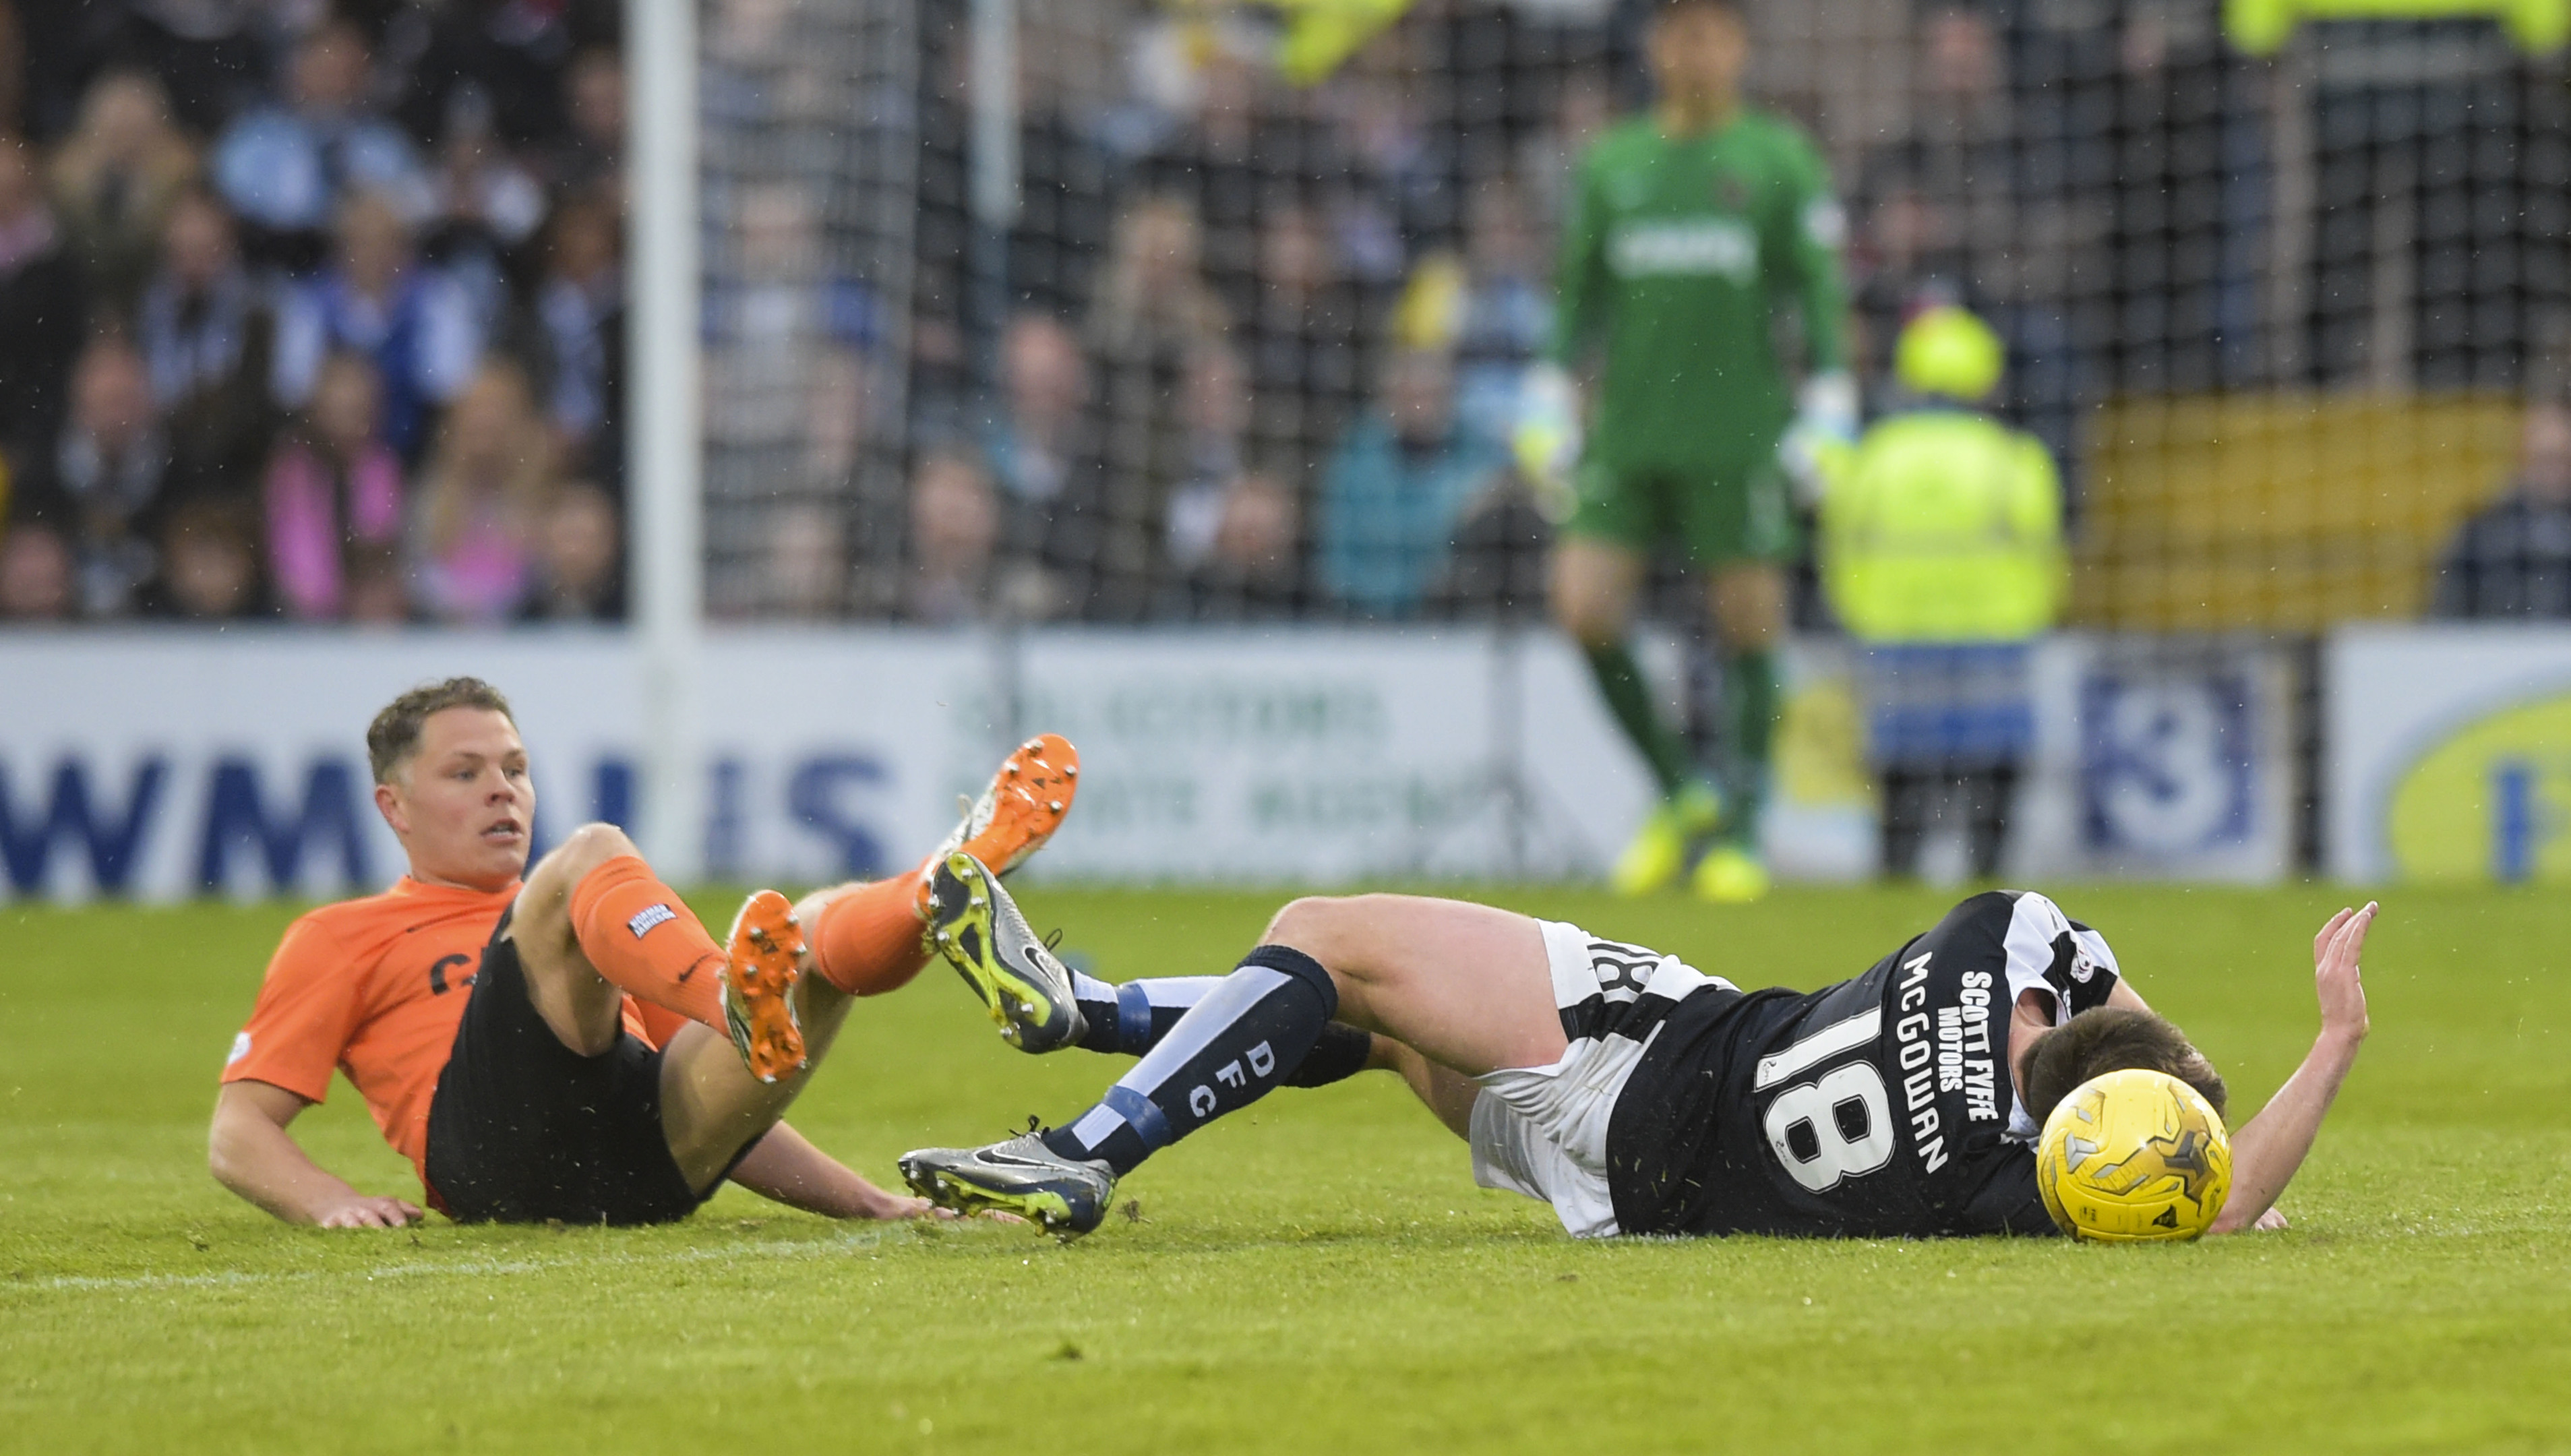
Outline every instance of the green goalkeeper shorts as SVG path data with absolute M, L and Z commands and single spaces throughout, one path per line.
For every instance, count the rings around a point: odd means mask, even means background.
M 1582 461 L 1576 477 L 1576 504 L 1565 529 L 1569 535 L 1617 544 L 1645 554 L 1672 544 L 1682 548 L 1691 564 L 1710 566 L 1739 561 L 1783 561 L 1793 559 L 1800 542 L 1784 471 L 1771 459 L 1755 466 L 1629 467 L 1592 458 Z

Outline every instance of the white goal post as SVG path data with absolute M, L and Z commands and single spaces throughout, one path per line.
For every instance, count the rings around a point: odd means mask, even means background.
M 704 491 L 698 324 L 702 286 L 699 240 L 697 7 L 693 0 L 627 0 L 627 65 L 631 97 L 629 370 L 633 385 L 628 421 L 634 562 L 635 659 L 641 680 L 643 770 L 638 824 L 640 843 L 664 880 L 682 885 L 697 882 L 705 872 L 706 793 L 700 688 L 704 606 Z

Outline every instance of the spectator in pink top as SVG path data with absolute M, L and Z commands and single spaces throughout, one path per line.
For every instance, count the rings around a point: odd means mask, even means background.
M 413 531 L 416 599 L 433 619 L 482 626 L 506 622 L 522 608 L 534 587 L 537 532 L 556 491 L 554 438 L 535 408 L 527 379 L 513 364 L 487 362 L 448 412 L 427 465 L 421 472 Z
M 402 534 L 404 489 L 399 459 L 381 437 L 381 387 L 373 364 L 360 354 L 341 350 L 324 363 L 307 410 L 286 433 L 272 459 L 264 483 L 265 532 L 270 576 L 281 612 L 291 621 L 337 621 L 348 614 L 352 578 L 365 574 L 361 566 L 396 550 Z

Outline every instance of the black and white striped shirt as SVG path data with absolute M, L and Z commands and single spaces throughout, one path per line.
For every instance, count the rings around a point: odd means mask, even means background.
M 2056 1024 L 2104 1002 L 2121 974 L 2105 941 L 2038 893 L 1998 891 L 1975 896 L 1860 976 L 1808 994 L 1777 989 L 1745 994 L 1715 983 L 1659 1010 L 1660 1023 L 1617 1102 L 1608 1134 L 1609 1180 L 1618 1225 L 1627 1232 L 1918 1236 L 1997 1232 L 2052 1233 L 2035 1185 L 2031 1140 L 2037 1129 L 2017 1100 L 2007 1062 L 2010 1013 L 2021 992 L 2039 989 L 2053 1001 Z

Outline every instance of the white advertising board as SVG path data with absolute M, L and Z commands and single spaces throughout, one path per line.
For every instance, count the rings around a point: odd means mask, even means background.
M 1494 633 L 1287 632 L 959 634 L 760 629 L 709 635 L 707 865 L 718 878 L 800 884 L 903 867 L 935 841 L 1014 736 L 1008 722 L 1066 731 L 1084 750 L 1081 804 L 1037 871 L 1068 878 L 1341 884 L 1368 877 L 1592 875 L 1647 807 L 1648 783 L 1590 694 L 1576 654 L 1548 636 L 1502 647 Z M 489 679 L 510 696 L 537 765 L 539 845 L 589 817 L 632 822 L 640 689 L 634 649 L 617 633 L 311 635 L 282 631 L 0 634 L 0 897 L 331 895 L 381 883 L 400 870 L 399 850 L 369 802 L 362 729 L 382 702 L 420 682 L 462 672 Z
M 2334 875 L 2356 881 L 2571 881 L 2571 628 L 2537 625 L 2456 625 L 2345 629 L 2331 638 L 2325 656 L 2327 758 L 2324 774 L 2327 862 Z
M 1480 877 L 1594 872 L 1647 806 L 1646 778 L 1585 693 L 1576 657 L 1550 637 L 1515 643 L 1517 674 L 1489 630 L 1394 632 L 1354 629 L 1260 633 L 1032 633 L 1017 642 L 1020 722 L 1066 733 L 1083 749 L 1082 803 L 1043 860 L 1052 875 L 1123 879 L 1339 884 L 1380 877 Z M 1522 767 L 1511 736 L 1523 728 L 1528 752 Z
M 621 634 L 359 635 L 230 631 L 219 634 L 12 634 L 0 640 L 0 885 L 10 893 L 78 897 L 104 890 L 160 900 L 207 892 L 334 894 L 387 880 L 401 868 L 397 846 L 369 802 L 363 731 L 374 711 L 408 686 L 457 673 L 487 678 L 509 695 L 534 755 L 540 844 L 589 817 L 630 818 L 640 704 L 633 652 Z M 965 720 L 985 676 L 977 659 L 927 638 L 765 633 L 721 644 L 723 705 L 707 714 L 712 792 L 707 859 L 717 873 L 819 878 L 836 862 L 884 862 L 946 803 L 943 753 L 924 756 L 911 744 L 983 746 L 989 735 Z
M 1011 635 L 875 629 L 727 629 L 710 633 L 705 861 L 716 878 L 797 885 L 903 868 L 935 841 L 1019 730 L 1065 731 L 1084 752 L 1080 808 L 1031 873 L 1062 879 L 1336 886 L 1375 880 L 1596 878 L 1651 804 L 1649 778 L 1605 715 L 1578 653 L 1552 632 L 1296 628 L 1136 633 L 1060 629 Z M 633 824 L 641 691 L 636 650 L 621 633 L 304 633 L 275 631 L 0 634 L 0 897 L 336 895 L 386 882 L 401 868 L 398 848 L 370 804 L 362 729 L 380 704 L 418 682 L 469 672 L 510 695 L 536 761 L 539 845 L 591 817 Z M 2093 640 L 2060 639 L 2039 656 L 2037 760 L 2022 798 L 2015 871 L 2033 880 L 2101 872 L 2261 879 L 2285 868 L 2281 693 L 2259 653 L 2143 661 Z M 1766 850 L 1783 878 L 1857 878 L 1873 868 L 1873 814 L 1843 648 L 1806 641 L 1790 646 Z M 1664 642 L 1645 655 L 1665 680 L 1678 655 Z

